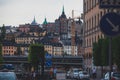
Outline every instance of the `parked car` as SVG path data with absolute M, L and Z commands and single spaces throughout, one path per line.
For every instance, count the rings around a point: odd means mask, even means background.
M 70 78 L 75 79 L 79 78 L 78 77 L 79 72 L 83 70 L 77 68 L 73 68 L 72 70 L 71 68 L 70 77 Z
M 120 72 L 111 72 L 111 80 L 120 80 Z M 107 72 L 104 76 L 105 77 L 101 80 L 109 80 L 109 72 Z
M 6 70 L 2 71 L 0 71 L 0 80 L 17 80 L 17 77 L 15 73 L 14 72 L 10 72 Z
M 86 71 L 80 71 L 78 75 L 78 79 L 82 80 L 80 79 L 86 79 L 86 80 L 90 78 L 90 76 L 88 72 Z

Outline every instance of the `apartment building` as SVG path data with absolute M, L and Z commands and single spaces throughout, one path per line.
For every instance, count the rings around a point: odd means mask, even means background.
M 115 12 L 119 13 L 119 9 L 100 9 L 99 6 L 99 0 L 83 0 L 83 4 L 84 4 L 83 8 L 84 12 L 84 52 L 85 64 L 86 68 L 92 68 L 94 66 L 92 58 L 92 51 L 93 43 L 98 41 L 98 39 L 103 38 L 106 36 L 101 32 L 100 27 L 100 23 L 101 17 L 107 13 L 111 12 Z
M 107 10 L 99 9 L 99 0 L 83 0 L 84 8 L 84 51 L 85 65 L 86 68 L 92 68 L 93 64 L 92 55 L 92 49 L 93 43 L 98 41 L 98 39 L 103 38 L 104 38 L 104 33 L 103 35 L 100 29 L 100 26 L 99 25 L 101 17 L 107 12 Z
M 53 50 L 53 55 L 63 55 L 63 45 L 60 43 L 54 43 L 52 44 Z
M 2 55 L 15 55 L 15 54 L 17 50 L 16 44 L 12 42 L 5 40 L 2 42 Z

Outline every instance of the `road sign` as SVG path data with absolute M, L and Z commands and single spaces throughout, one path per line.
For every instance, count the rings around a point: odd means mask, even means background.
M 48 53 L 45 54 L 45 58 L 46 60 L 45 65 L 49 67 L 52 66 L 52 55 Z
M 46 60 L 45 65 L 49 67 L 52 66 L 52 60 Z
M 120 8 L 120 0 L 99 0 L 99 7 L 102 8 Z
M 108 36 L 115 36 L 119 34 L 120 34 L 120 15 L 116 13 L 110 12 L 112 13 L 108 13 L 103 16 L 100 21 L 100 28 L 103 33 Z
M 45 58 L 50 59 L 52 58 L 52 55 L 48 53 L 46 53 L 45 56 Z

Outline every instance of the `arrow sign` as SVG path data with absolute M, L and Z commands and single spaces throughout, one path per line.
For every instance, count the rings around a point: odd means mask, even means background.
M 52 66 L 52 60 L 47 60 L 45 64 L 47 64 L 45 65 L 49 67 Z
M 100 21 L 100 28 L 103 33 L 108 36 L 115 36 L 119 34 L 120 34 L 120 15 L 116 13 L 111 12 L 113 13 L 108 13 L 103 16 Z

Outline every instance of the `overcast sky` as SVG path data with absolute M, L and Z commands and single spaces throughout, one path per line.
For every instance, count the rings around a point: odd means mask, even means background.
M 0 0 L 0 25 L 1 27 L 4 23 L 7 27 L 7 25 L 18 26 L 20 24 L 31 23 L 33 20 L 34 16 L 35 16 L 37 23 L 42 24 L 44 20 L 45 16 L 46 17 L 48 22 L 54 22 L 55 20 L 56 19 L 61 15 L 63 6 L 64 6 L 64 10 L 67 17 L 71 17 L 72 15 L 72 10 L 75 10 L 74 15 L 76 16 L 80 16 L 81 12 L 82 14 L 83 8 L 82 9 L 83 5 L 83 0 Z

